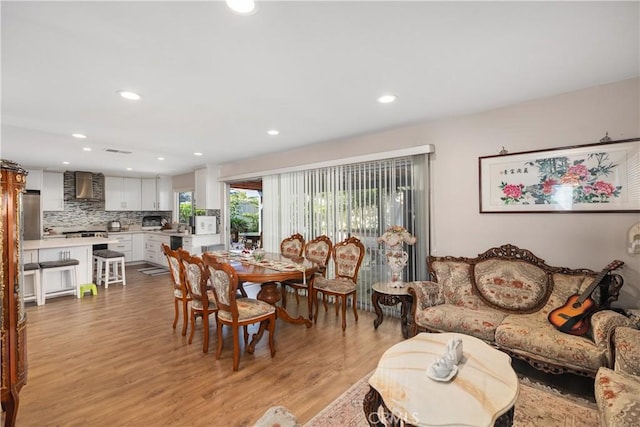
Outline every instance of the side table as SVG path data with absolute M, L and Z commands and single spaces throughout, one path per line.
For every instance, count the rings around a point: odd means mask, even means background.
M 401 303 L 401 326 L 403 337 L 408 339 L 409 335 L 409 324 L 408 317 L 413 301 L 412 297 L 407 290 L 412 282 L 405 282 L 402 288 L 395 288 L 389 287 L 387 282 L 377 282 L 372 287 L 372 293 L 371 300 L 376 314 L 376 318 L 373 323 L 376 330 L 383 320 L 383 312 L 380 304 L 388 306 L 394 306 Z

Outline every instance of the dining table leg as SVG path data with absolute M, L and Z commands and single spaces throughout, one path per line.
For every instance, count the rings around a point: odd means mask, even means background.
M 281 300 L 281 292 L 278 288 L 278 282 L 266 282 L 261 284 L 261 288 L 257 295 L 257 299 L 268 303 L 275 306 L 277 318 L 293 324 L 305 324 L 309 329 L 312 325 L 312 322 L 303 316 L 298 316 L 297 318 L 293 318 L 284 308 L 279 305 L 275 305 Z M 248 353 L 252 354 L 256 345 L 262 337 L 266 329 L 266 324 L 262 322 L 257 333 L 252 336 L 252 339 L 247 349 Z

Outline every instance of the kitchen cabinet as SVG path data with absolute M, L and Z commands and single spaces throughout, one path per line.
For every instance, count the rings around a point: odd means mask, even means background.
M 132 261 L 142 261 L 144 258 L 144 234 L 138 233 L 134 233 L 132 236 Z
M 105 211 L 140 211 L 141 207 L 141 180 L 137 178 L 115 177 L 106 176 L 105 179 Z
M 166 265 L 166 259 L 163 252 L 162 247 L 163 243 L 170 247 L 170 236 L 156 233 L 146 233 L 144 242 L 144 260 L 148 262 L 160 265 Z
M 63 173 L 55 172 L 43 172 L 42 177 L 42 186 L 41 195 L 42 211 L 64 211 L 64 178 Z
M 34 169 L 30 170 L 27 170 L 28 175 L 27 176 L 26 186 L 26 190 L 36 190 L 41 191 L 42 189 L 43 175 L 43 171 L 38 169 Z
M 141 192 L 141 210 L 146 211 L 154 211 L 159 210 L 164 211 L 168 211 L 172 209 L 171 203 L 172 197 L 172 177 L 157 177 L 155 178 L 143 178 L 141 181 L 142 194 Z
M 187 235 L 182 238 L 182 248 L 187 251 L 194 255 L 198 256 L 202 254 L 202 247 L 212 245 L 221 244 L 220 234 L 213 234 L 209 235 Z M 219 248 L 223 250 L 223 246 Z
M 220 187 L 224 184 L 219 183 L 218 178 L 219 169 L 216 167 L 208 166 L 205 168 L 199 169 L 195 171 L 195 189 L 194 196 L 196 209 L 221 209 L 222 204 L 220 198 L 222 192 Z
M 125 258 L 125 262 L 130 262 L 134 260 L 132 256 L 132 235 L 127 233 L 128 234 L 122 234 L 110 233 L 109 238 L 117 239 L 117 243 L 108 243 L 108 249 L 119 252 L 123 253 Z

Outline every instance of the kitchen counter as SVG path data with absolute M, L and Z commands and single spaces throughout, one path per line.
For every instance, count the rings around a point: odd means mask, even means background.
M 178 233 L 177 231 L 171 230 L 164 231 L 158 230 L 136 230 L 132 231 L 109 232 L 109 235 L 135 234 L 143 233 L 146 234 L 151 234 L 167 236 L 182 237 L 197 236 L 192 234 Z
M 39 240 L 24 240 L 22 246 L 24 250 L 37 250 L 41 249 L 64 248 L 87 246 L 102 244 L 116 243 L 118 241 L 112 238 L 92 237 L 82 237 L 80 238 L 66 238 Z

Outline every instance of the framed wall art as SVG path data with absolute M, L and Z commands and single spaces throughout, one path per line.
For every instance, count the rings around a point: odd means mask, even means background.
M 479 157 L 479 207 L 481 213 L 532 213 L 537 212 L 556 213 L 579 212 L 640 212 L 640 138 L 559 148 Z

